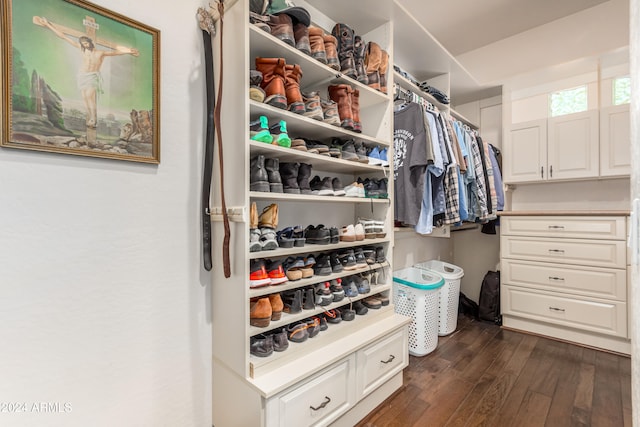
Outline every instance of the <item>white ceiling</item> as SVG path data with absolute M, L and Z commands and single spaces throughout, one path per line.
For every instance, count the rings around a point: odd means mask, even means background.
M 425 1 L 421 0 L 396 0 L 403 6 L 454 56 L 471 51 L 525 31 L 606 2 L 610 0 L 448 0 Z

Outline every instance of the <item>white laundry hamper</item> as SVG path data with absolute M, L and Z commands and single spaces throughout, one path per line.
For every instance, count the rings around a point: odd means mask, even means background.
M 437 260 L 431 260 L 429 261 L 415 264 L 414 267 L 431 271 L 441 275 L 445 281 L 445 285 L 440 289 L 439 302 L 439 318 L 438 335 L 443 336 L 447 335 L 455 331 L 457 324 L 458 308 L 461 278 L 465 275 L 463 269 L 455 265 Z
M 436 349 L 438 342 L 438 311 L 440 289 L 445 283 L 444 279 L 438 274 L 428 270 L 410 267 L 405 269 L 394 271 L 393 276 L 393 299 L 396 313 L 408 316 L 413 319 L 409 327 L 409 354 L 416 356 L 423 356 Z

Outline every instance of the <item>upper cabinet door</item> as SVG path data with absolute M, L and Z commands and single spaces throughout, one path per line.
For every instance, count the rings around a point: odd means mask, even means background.
M 602 108 L 600 112 L 600 176 L 630 176 L 630 161 L 631 157 L 630 146 L 630 123 L 629 104 L 618 105 Z
M 505 156 L 504 163 L 505 168 L 504 179 L 504 183 L 529 182 L 533 182 L 545 180 L 547 176 L 547 123 L 546 119 L 543 119 L 526 122 L 518 123 L 511 126 L 510 133 L 510 143 L 506 144 L 503 151 Z
M 599 153 L 598 110 L 592 110 L 551 118 L 549 119 L 548 140 L 548 180 L 559 180 L 597 177 L 599 172 Z

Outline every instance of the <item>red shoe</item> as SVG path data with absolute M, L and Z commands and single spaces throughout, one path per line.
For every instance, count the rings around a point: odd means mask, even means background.
M 267 286 L 271 284 L 271 280 L 267 272 L 264 260 L 259 259 L 257 260 L 251 260 L 250 267 L 250 288 L 254 288 L 258 287 Z
M 282 265 L 283 261 L 281 260 L 275 260 L 270 262 L 269 260 L 267 268 L 268 276 L 270 280 L 270 284 L 275 285 L 283 283 L 288 281 L 286 274 Z

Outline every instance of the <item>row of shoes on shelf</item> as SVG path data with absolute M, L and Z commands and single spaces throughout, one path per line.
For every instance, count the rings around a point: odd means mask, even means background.
M 352 183 L 344 187 L 339 177 L 326 176 L 321 178 L 318 174 L 311 178 L 312 172 L 312 164 L 297 162 L 280 162 L 278 158 L 268 158 L 261 154 L 250 159 L 250 191 L 325 196 L 341 196 L 367 198 L 387 198 L 387 178 L 373 179 L 368 178 L 364 179 L 359 178 Z
M 342 301 L 345 297 L 350 299 L 371 293 L 371 286 L 376 286 L 370 283 L 371 274 L 357 274 L 314 284 L 303 288 L 291 289 L 274 293 L 265 296 L 250 298 L 250 325 L 263 328 L 269 327 L 271 321 L 280 321 L 283 312 L 289 314 L 297 314 L 305 310 L 313 310 L 319 307 L 325 307 L 333 303 Z M 375 294 L 366 302 L 371 304 L 372 308 L 379 308 L 388 303 L 388 298 Z
M 300 151 L 372 165 L 389 166 L 388 157 L 388 148 L 373 147 L 368 147 L 361 141 L 357 142 L 351 139 L 332 138 L 330 145 L 314 140 L 307 138 L 291 138 L 288 134 L 286 121 L 282 120 L 275 124 L 269 126 L 269 119 L 265 116 L 259 116 L 258 120 L 251 121 L 249 125 L 250 131 L 250 139 L 253 140 L 287 148 L 292 148 Z
M 305 92 L 301 90 L 302 68 L 297 64 L 286 64 L 285 58 L 270 58 L 256 57 L 255 62 L 255 69 L 250 70 L 250 82 L 249 95 L 252 100 L 266 104 L 349 130 L 359 133 L 363 132 L 360 116 L 360 91 L 347 84 L 334 84 L 327 86 L 328 98 L 322 98 L 319 91 L 311 91 Z
M 366 269 L 377 279 L 377 273 L 371 269 L 374 264 L 382 264 L 386 262 L 385 252 L 382 246 L 373 247 L 369 246 L 351 248 L 319 253 L 316 258 L 311 254 L 304 256 L 268 259 L 259 258 L 250 260 L 250 273 L 249 280 L 250 288 L 257 288 L 281 284 L 290 281 L 295 281 L 316 276 L 326 276 L 347 271 L 354 271 Z
M 389 54 L 373 41 L 366 42 L 348 25 L 344 23 L 336 23 L 332 29 L 331 34 L 327 34 L 323 29 L 311 24 L 311 17 L 308 11 L 301 7 L 290 7 L 282 2 L 274 1 L 268 2 L 255 0 L 250 3 L 250 22 L 278 39 L 349 77 L 382 92 L 387 94 L 387 72 L 389 64 Z

